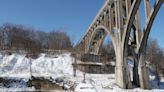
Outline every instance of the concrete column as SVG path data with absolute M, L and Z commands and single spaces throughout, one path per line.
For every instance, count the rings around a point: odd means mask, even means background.
M 105 10 L 104 15 L 104 26 L 107 27 L 107 20 L 108 22 L 107 18 L 107 14 Z
M 156 0 L 156 4 L 153 8 L 153 10 L 151 14 L 152 15 L 148 15 L 150 11 L 149 10 L 149 2 L 147 1 L 145 1 L 145 7 L 146 5 L 148 6 L 144 8 L 148 8 L 146 13 L 147 15 L 147 21 L 149 17 L 149 22 L 148 20 L 145 26 L 144 33 L 144 34 L 141 44 L 141 46 L 139 52 L 140 57 L 139 58 L 139 76 L 141 88 L 146 89 L 151 89 L 151 84 L 149 79 L 148 68 L 146 66 L 145 55 L 146 57 L 146 51 L 147 43 L 151 27 L 154 20 L 154 19 L 163 3 L 163 0 L 158 0 L 157 2 Z
M 122 44 L 122 40 L 121 42 L 122 38 L 121 39 L 122 32 L 120 32 L 124 30 L 123 27 L 123 22 L 122 7 L 122 0 L 115 0 L 114 4 L 115 6 L 115 11 L 116 27 L 117 31 L 118 31 L 116 35 L 115 33 L 116 37 L 116 66 L 115 70 L 116 76 L 116 82 L 120 87 L 125 89 L 128 88 L 132 88 L 132 86 L 130 80 L 130 76 L 129 71 L 127 65 L 127 54 L 126 56 L 127 52 L 126 54 L 127 50 L 127 47 L 124 48 Z
M 126 71 L 124 74 L 125 68 L 123 61 L 123 57 L 122 54 L 124 54 L 120 51 L 122 51 L 122 49 L 119 43 L 120 43 L 120 41 L 118 37 L 119 37 L 118 32 L 116 32 L 118 34 L 115 34 L 116 38 L 116 48 L 117 48 L 115 52 L 116 54 L 116 61 L 115 74 L 116 82 L 118 86 L 122 88 L 126 88 L 125 77 L 125 75 Z M 117 10 L 118 7 L 117 2 L 118 4 L 118 0 L 114 0 L 115 15 L 115 25 L 116 31 L 118 31 L 118 8 Z
M 139 67 L 138 68 L 140 83 L 140 87 L 143 89 L 151 89 L 151 85 L 150 81 L 149 76 L 148 68 L 146 67 L 145 56 L 146 55 L 144 51 L 143 53 L 140 54 L 139 63 Z
M 101 15 L 100 18 L 100 25 L 103 25 L 103 21 Z
M 126 0 L 126 14 L 127 18 L 130 11 L 131 4 L 131 0 Z
M 114 16 L 113 15 L 113 9 L 109 8 L 110 10 L 109 15 L 110 13 L 109 20 L 109 25 L 110 29 L 109 27 L 110 30 L 108 31 L 113 31 L 112 27 L 113 28 L 114 21 L 113 20 Z
M 136 29 L 136 36 L 137 48 L 137 50 L 139 46 L 141 41 L 141 35 L 142 35 L 141 31 L 140 20 L 139 11 L 138 11 L 135 17 L 135 21 L 136 21 L 135 25 Z
M 117 48 L 116 51 L 116 63 L 115 72 L 116 82 L 118 86 L 124 89 L 127 89 L 132 88 L 132 85 L 130 81 L 130 74 L 128 73 L 129 71 L 127 65 L 126 63 L 125 65 L 125 62 L 127 58 L 125 56 L 124 58 L 123 51 L 121 45 L 120 43 L 120 45 L 115 48 Z
M 149 0 L 144 0 L 144 5 L 145 9 L 146 21 L 148 19 L 150 12 L 150 7 Z
M 118 0 L 114 0 L 115 13 L 115 26 L 118 31 L 118 15 L 117 4 Z
M 84 52 L 87 53 L 88 52 L 87 49 L 87 45 L 88 47 L 87 42 L 87 37 L 85 37 L 84 40 Z
M 119 34 L 120 40 L 122 38 L 123 30 L 124 32 L 123 21 L 123 13 L 122 0 L 119 0 L 117 4 L 118 14 L 118 28 L 120 32 Z

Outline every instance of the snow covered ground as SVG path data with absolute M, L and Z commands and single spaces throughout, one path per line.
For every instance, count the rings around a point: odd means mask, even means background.
M 125 91 L 132 92 L 141 92 L 139 91 L 146 92 L 164 92 L 164 83 L 161 82 L 161 86 L 159 87 L 162 89 L 158 89 L 157 82 L 155 79 L 155 77 L 151 76 L 152 84 L 154 89 L 152 90 L 143 90 L 139 88 L 135 88 L 130 90 L 125 90 L 118 87 L 115 82 L 115 75 L 113 74 L 85 74 L 85 82 L 84 79 L 84 73 L 80 71 L 77 71 L 77 76 L 75 77 L 73 77 L 73 66 L 72 68 L 73 59 L 70 54 L 71 53 L 66 53 L 64 54 L 58 55 L 54 55 L 40 54 L 40 56 L 36 59 L 32 59 L 25 57 L 26 55 L 15 54 L 9 55 L 4 54 L 0 54 L 0 77 L 4 77 L 18 79 L 22 79 L 26 82 L 27 81 L 31 78 L 31 74 L 32 75 L 36 77 L 45 77 L 46 79 L 50 79 L 65 78 L 65 79 L 68 83 L 67 86 L 74 85 L 76 85 L 75 90 L 75 92 L 127 92 Z M 11 86 L 7 88 L 0 85 L 0 91 L 31 91 L 36 89 L 33 87 L 30 88 L 23 84 L 25 83 L 21 81 L 13 84 L 11 84 Z

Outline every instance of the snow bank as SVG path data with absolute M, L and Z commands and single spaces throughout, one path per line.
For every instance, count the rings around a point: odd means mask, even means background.
M 52 78 L 57 77 L 55 78 L 59 77 L 64 76 L 66 75 L 69 76 L 73 75 L 72 59 L 70 56 L 70 54 L 66 54 L 60 55 L 56 57 L 52 58 L 48 57 L 47 58 L 45 54 L 42 54 L 38 59 L 32 60 L 32 74 L 35 76 L 45 76 L 54 77 Z
M 67 54 L 58 55 L 58 56 L 49 57 L 45 54 L 41 54 L 38 59 L 31 59 L 24 56 L 26 55 L 11 54 L 13 55 L 4 55 L 0 54 L 0 77 L 8 77 L 25 78 L 30 78 L 32 73 L 33 76 L 42 77 L 58 77 L 66 75 L 69 76 L 73 75 L 72 60 L 69 53 L 65 53 Z M 30 71 L 30 67 L 31 69 L 31 74 Z

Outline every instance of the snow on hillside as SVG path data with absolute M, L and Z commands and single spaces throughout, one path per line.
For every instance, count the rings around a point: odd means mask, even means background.
M 31 78 L 31 72 L 33 76 L 38 77 L 44 77 L 49 79 L 50 77 L 55 80 L 57 78 L 63 78 L 63 77 L 68 81 L 76 84 L 75 92 L 121 92 L 127 92 L 125 91 L 132 92 L 137 92 L 141 91 L 148 92 L 161 92 L 163 91 L 164 92 L 164 90 L 160 89 L 157 89 L 157 82 L 155 81 L 155 77 L 153 77 L 151 76 L 153 87 L 154 89 L 150 91 L 151 90 L 141 90 L 140 88 L 136 88 L 129 90 L 125 90 L 121 89 L 116 85 L 115 80 L 115 75 L 113 74 L 85 74 L 85 83 L 83 83 L 84 81 L 84 73 L 79 71 L 77 71 L 77 77 L 73 77 L 73 66 L 72 68 L 73 59 L 70 55 L 70 53 L 67 53 L 59 55 L 54 55 L 40 54 L 38 58 L 36 59 L 31 59 L 26 57 L 26 55 L 15 54 L 9 55 L 4 54 L 0 54 L 0 77 L 16 78 L 17 79 L 21 78 L 22 79 L 26 82 L 27 81 Z M 35 88 L 29 88 L 25 86 L 27 85 L 23 85 L 23 82 L 11 84 L 11 87 L 7 88 L 1 87 L 1 84 L 0 87 L 0 91 L 26 91 L 35 90 Z M 161 83 L 161 88 L 163 88 L 164 87 L 164 83 Z
M 56 77 L 60 77 L 64 75 L 70 76 L 73 75 L 72 59 L 70 56 L 70 54 L 64 54 L 59 56 L 51 57 L 51 58 L 46 56 L 46 54 L 42 54 L 38 59 L 34 60 L 32 60 L 32 74 L 35 76 L 43 76 Z
M 2 55 L 1 53 L 0 58 L 0 76 L 3 77 L 12 77 L 25 78 L 29 78 L 31 77 L 30 68 L 33 76 L 44 77 L 42 76 L 49 77 L 56 76 L 56 77 L 60 76 L 67 75 L 67 76 L 72 75 L 73 71 L 72 64 L 72 57 L 71 59 L 70 54 L 65 54 L 57 56 L 49 57 L 45 54 L 41 54 L 38 59 L 30 59 L 25 57 L 25 55 L 11 54 L 13 55 Z

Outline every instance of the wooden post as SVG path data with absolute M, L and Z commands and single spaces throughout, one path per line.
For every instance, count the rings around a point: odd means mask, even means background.
M 77 63 L 76 59 L 76 55 L 75 54 L 74 63 L 74 77 L 76 77 L 76 70 L 77 66 L 76 68 Z

